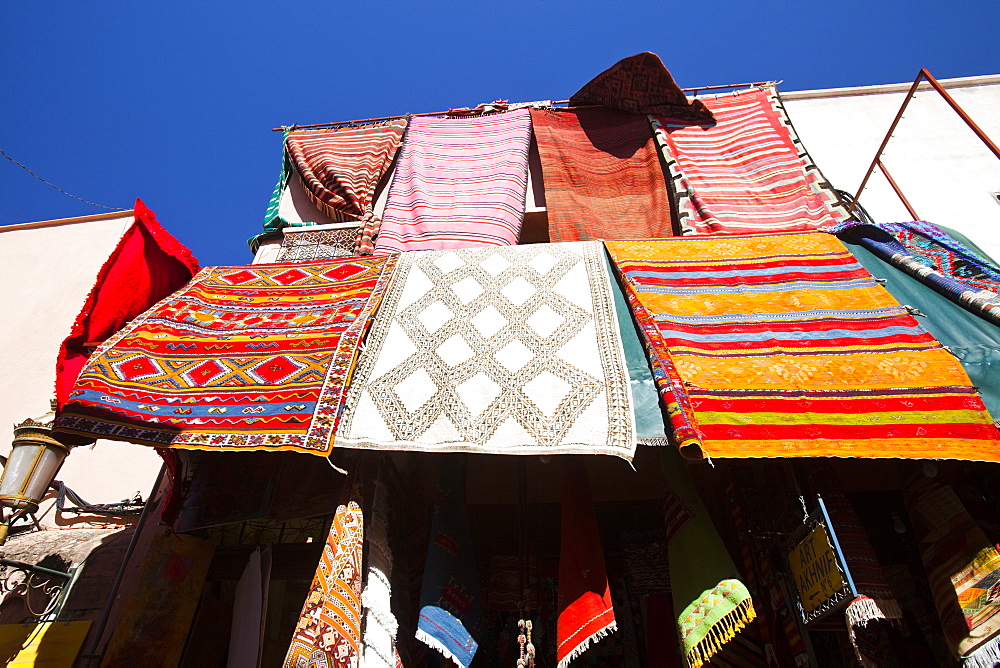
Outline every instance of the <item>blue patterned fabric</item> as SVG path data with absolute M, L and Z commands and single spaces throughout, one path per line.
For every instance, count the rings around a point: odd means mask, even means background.
M 437 494 L 420 598 L 420 609 L 416 638 L 463 667 L 468 668 L 478 648 L 477 640 L 481 603 L 478 580 L 464 500 L 465 490 L 461 459 L 453 455 L 441 457 Z
M 848 221 L 828 228 L 829 232 L 836 234 L 845 242 L 859 244 L 880 258 L 921 281 L 968 310 L 1000 325 L 1000 269 L 986 257 L 977 253 L 938 227 L 924 221 L 873 224 Z

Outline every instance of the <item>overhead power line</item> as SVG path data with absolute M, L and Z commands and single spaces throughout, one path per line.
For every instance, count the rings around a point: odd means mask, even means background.
M 0 155 L 12 162 L 20 167 L 36 179 L 48 185 L 63 194 L 80 201 L 93 206 L 114 211 L 124 211 L 127 209 L 107 206 L 86 200 L 70 193 L 64 190 L 53 183 L 35 174 L 30 168 L 6 154 L 1 148 Z

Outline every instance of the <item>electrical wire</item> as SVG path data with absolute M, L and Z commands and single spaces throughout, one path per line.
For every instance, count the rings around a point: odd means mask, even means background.
M 20 167 L 36 179 L 46 184 L 65 195 L 90 205 L 113 211 L 126 211 L 127 209 L 106 206 L 89 201 L 68 192 L 59 187 L 53 183 L 35 174 L 30 168 L 8 155 L 0 148 L 0 155 Z

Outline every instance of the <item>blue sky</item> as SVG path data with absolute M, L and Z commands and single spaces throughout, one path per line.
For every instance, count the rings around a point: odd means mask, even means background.
M 244 240 L 257 232 L 280 165 L 280 135 L 270 127 L 446 109 L 503 98 L 515 101 L 566 98 L 589 79 L 621 58 L 645 50 L 657 52 L 682 87 L 782 78 L 782 91 L 911 81 L 922 66 L 940 78 L 1000 73 L 1000 0 L 941 2 L 766 0 L 751 2 L 520 2 L 224 2 L 10 2 L 0 5 L 0 148 L 70 193 L 104 205 L 127 208 L 140 196 L 173 234 L 190 247 L 204 265 L 246 263 L 252 259 Z M 0 160 L 0 225 L 104 212 L 56 192 L 5 160 Z

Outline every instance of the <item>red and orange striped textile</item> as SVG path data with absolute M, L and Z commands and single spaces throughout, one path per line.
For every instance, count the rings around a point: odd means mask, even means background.
M 773 88 L 751 90 L 704 99 L 705 104 L 715 117 L 715 125 L 694 125 L 683 119 L 650 117 L 658 143 L 664 154 L 676 194 L 675 203 L 682 228 L 690 232 L 758 232 L 814 229 L 846 219 L 847 215 L 835 192 L 812 162 L 795 133 Z
M 380 180 L 392 164 L 407 124 L 404 118 L 381 124 L 313 130 L 300 130 L 289 132 L 286 141 L 286 150 L 293 166 L 303 182 L 308 198 L 325 214 L 333 220 L 345 222 L 359 219 L 371 208 L 376 188 Z
M 642 239 L 672 236 L 669 196 L 658 153 L 646 116 L 599 108 L 575 110 L 531 110 L 532 123 L 541 161 L 549 226 L 549 239 L 554 242 L 602 239 Z
M 376 245 L 376 253 L 415 250 L 442 250 L 482 246 L 516 245 L 523 219 L 527 184 L 527 161 L 530 136 L 530 117 L 527 108 L 514 111 L 466 118 L 416 118 L 411 121 L 396 168 Z
M 959 362 L 877 283 L 833 235 L 813 231 L 756 235 L 705 235 L 646 242 L 609 242 L 605 243 L 626 283 L 633 311 L 643 328 L 649 352 L 661 370 L 657 380 L 666 404 L 672 408 L 678 445 L 686 456 L 738 457 L 831 456 L 929 458 L 1000 461 L 1000 434 Z

